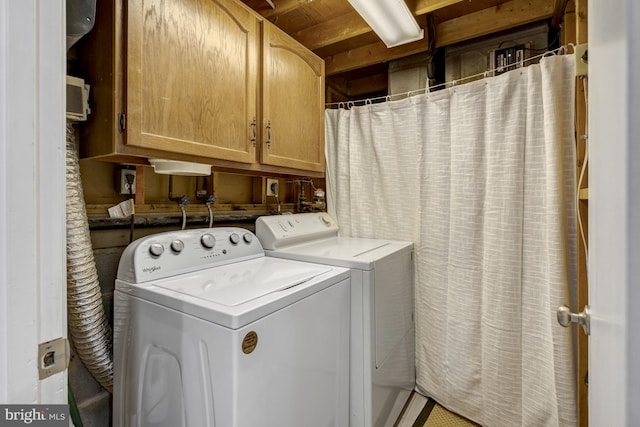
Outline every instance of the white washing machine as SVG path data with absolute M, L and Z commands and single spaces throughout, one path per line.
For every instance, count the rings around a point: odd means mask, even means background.
M 348 269 L 266 257 L 259 242 L 251 232 L 236 227 L 169 232 L 141 238 L 128 246 L 121 257 L 116 284 L 114 314 L 114 426 L 177 427 L 253 427 L 348 426 L 350 293 Z
M 393 426 L 415 385 L 413 302 L 413 246 L 412 242 L 344 237 L 339 237 L 337 223 L 327 213 L 305 213 L 299 214 L 260 217 L 256 222 L 256 233 L 268 256 L 350 268 L 351 274 L 350 427 L 372 427 Z

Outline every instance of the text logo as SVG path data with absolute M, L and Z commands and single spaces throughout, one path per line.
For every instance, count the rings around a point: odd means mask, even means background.
M 146 267 L 142 269 L 143 272 L 148 273 L 152 273 L 161 269 L 161 266 L 153 266 L 149 267 Z
M 11 426 L 35 426 L 50 427 L 63 426 L 68 427 L 69 423 L 69 410 L 68 405 L 0 405 L 0 427 Z

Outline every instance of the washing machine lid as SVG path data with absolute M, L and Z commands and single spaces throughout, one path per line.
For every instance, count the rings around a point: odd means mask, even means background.
M 133 284 L 119 280 L 116 283 L 116 289 L 139 297 L 224 326 L 236 329 L 349 277 L 348 270 L 326 266 L 275 258 L 262 257 L 254 259 L 149 282 Z
M 324 266 L 299 263 L 292 263 L 273 262 L 265 257 L 261 258 L 216 268 L 215 271 L 207 270 L 199 272 L 177 280 L 158 281 L 155 286 L 229 307 L 237 306 L 271 293 L 291 288 L 331 270 Z
M 277 257 L 357 269 L 364 270 L 370 270 L 374 268 L 375 262 L 393 254 L 405 251 L 410 252 L 414 246 L 411 242 L 375 239 L 347 237 L 332 237 L 311 242 L 287 247 L 275 250 L 265 250 L 266 255 Z

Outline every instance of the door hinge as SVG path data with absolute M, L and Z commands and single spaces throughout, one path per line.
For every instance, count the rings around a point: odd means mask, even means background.
M 64 338 L 59 338 L 57 339 L 39 344 L 38 349 L 38 363 L 39 379 L 45 379 L 68 368 L 70 357 L 70 350 L 68 340 Z
M 118 117 L 119 131 L 123 133 L 126 128 L 126 114 L 124 113 L 119 113 Z

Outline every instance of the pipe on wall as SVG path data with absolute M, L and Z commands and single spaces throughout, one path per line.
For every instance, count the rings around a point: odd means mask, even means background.
M 113 383 L 112 332 L 107 319 L 102 300 L 102 294 L 99 282 L 92 248 L 81 180 L 74 130 L 71 122 L 67 121 L 66 136 L 66 201 L 67 241 L 66 245 L 67 259 L 67 305 L 69 334 L 78 355 L 89 371 L 102 387 L 112 393 Z

